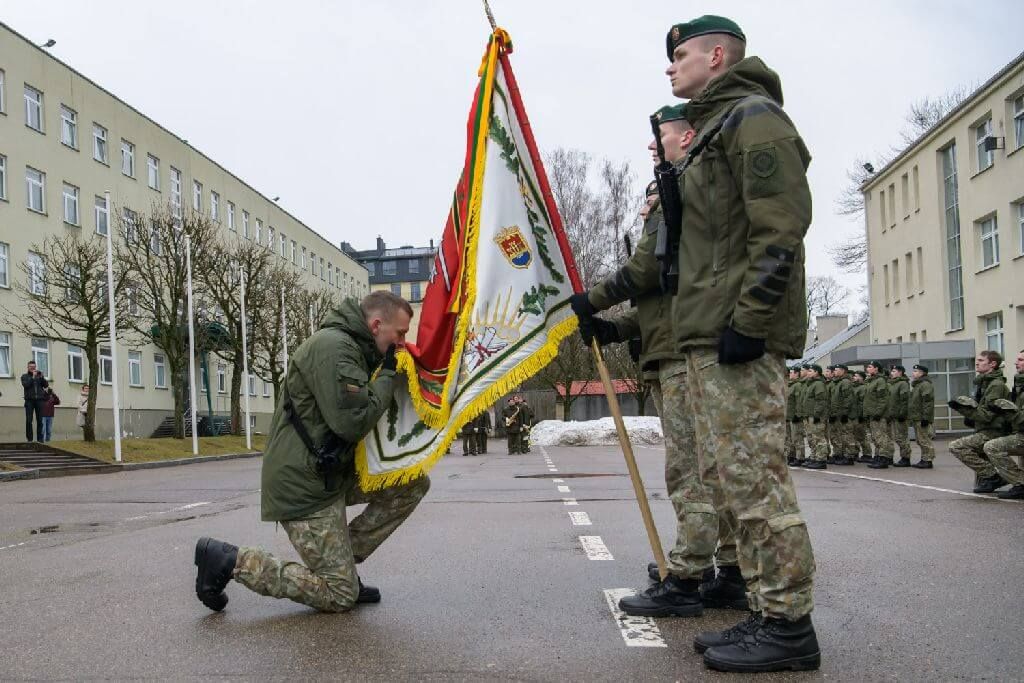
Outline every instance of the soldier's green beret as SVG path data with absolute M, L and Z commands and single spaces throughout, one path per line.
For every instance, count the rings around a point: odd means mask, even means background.
M 816 371 L 820 374 L 822 373 L 822 369 L 820 365 L 815 364 L 811 364 L 805 367 L 808 367 L 808 369 Z
M 905 374 L 905 367 L 901 365 L 893 365 L 892 368 L 893 369 L 897 370 L 902 373 Z
M 647 186 L 645 194 L 648 197 L 650 197 L 658 194 L 658 186 L 656 181 L 653 181 Z
M 667 105 L 660 108 L 654 114 L 660 124 L 675 121 L 686 121 L 685 114 L 685 103 L 671 105 Z
M 863 370 L 858 370 L 853 372 L 854 377 L 855 376 L 859 376 L 864 379 L 866 379 L 866 374 Z
M 875 368 L 880 371 L 884 369 L 881 363 L 877 361 L 872 361 L 868 363 L 869 368 L 871 366 L 875 367 Z
M 915 364 L 913 367 L 914 370 L 919 370 L 927 374 L 929 373 L 929 369 L 925 366 L 920 364 Z
M 849 371 L 848 365 L 840 363 L 833 366 L 833 369 L 842 369 L 845 371 Z
M 673 25 L 667 34 L 666 43 L 667 54 L 669 61 L 673 61 L 673 51 L 680 44 L 694 37 L 711 34 L 727 34 L 735 37 L 742 41 L 747 42 L 744 33 L 734 21 L 724 17 L 713 15 L 704 15 L 690 21 Z
M 806 370 L 811 369 L 811 364 L 807 363 L 805 363 L 801 365 L 800 368 Z

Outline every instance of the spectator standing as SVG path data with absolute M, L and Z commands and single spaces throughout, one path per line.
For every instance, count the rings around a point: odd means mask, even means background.
M 84 384 L 81 389 L 78 399 L 78 404 L 76 418 L 76 425 L 81 428 L 85 427 L 88 408 L 88 403 L 90 388 L 88 384 Z
M 34 360 L 27 363 L 27 371 L 20 377 L 24 392 L 24 405 L 26 420 L 26 442 L 33 442 L 33 417 L 35 422 L 35 440 L 43 441 L 42 431 L 43 427 L 42 412 L 43 402 L 45 398 L 44 390 L 49 386 L 47 381 L 43 375 L 38 369 Z
M 47 387 L 44 391 L 45 398 L 43 400 L 42 411 L 42 428 L 41 442 L 47 442 L 51 441 L 52 435 L 52 425 L 55 414 L 55 407 L 60 404 L 60 398 L 53 392 L 51 388 Z

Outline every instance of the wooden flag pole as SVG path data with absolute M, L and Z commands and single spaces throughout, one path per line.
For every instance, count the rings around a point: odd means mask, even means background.
M 641 512 L 648 537 L 662 581 L 667 577 L 667 566 L 663 548 L 653 518 L 643 483 L 636 462 L 630 439 L 626 430 L 617 396 L 599 346 L 596 339 L 592 339 L 591 347 L 605 391 L 617 432 L 619 440 Z

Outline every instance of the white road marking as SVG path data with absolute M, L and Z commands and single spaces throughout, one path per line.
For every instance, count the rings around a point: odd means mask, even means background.
M 617 624 L 627 646 L 636 647 L 668 647 L 653 618 L 627 615 L 619 609 L 618 602 L 623 597 L 635 594 L 635 589 L 622 588 L 618 589 L 605 589 L 604 593 L 613 617 Z
M 553 467 L 549 468 L 548 467 L 549 472 L 556 473 L 558 472 L 558 469 Z
M 610 561 L 615 559 L 607 548 L 600 536 L 579 536 L 580 543 L 587 555 L 588 559 L 599 561 Z
M 167 510 L 126 518 L 125 521 L 135 521 L 147 518 L 147 517 L 155 515 L 160 515 L 187 510 L 202 506 L 209 505 L 211 502 L 205 501 L 203 502 L 198 502 L 184 505 Z
M 574 526 L 585 526 L 592 525 L 592 523 L 587 512 L 580 511 L 578 512 L 570 512 L 568 513 Z
M 559 478 L 555 478 L 551 480 L 554 483 L 564 483 L 564 480 Z
M 561 485 L 557 486 L 557 488 L 560 493 L 569 493 L 570 491 L 570 487 L 565 485 Z
M 0 547 L 0 550 L 4 550 L 12 548 L 14 548 L 26 545 L 29 542 L 25 541 L 27 542 L 23 542 L 6 546 Z
M 563 498 L 563 501 L 564 505 L 569 506 L 574 506 L 578 505 L 578 504 L 575 498 Z
M 802 470 L 809 472 L 819 474 L 840 476 L 891 484 L 895 485 L 953 494 L 1002 502 L 1020 503 L 1022 501 L 1000 499 L 991 495 L 979 494 L 914 483 L 840 472 L 829 470 Z

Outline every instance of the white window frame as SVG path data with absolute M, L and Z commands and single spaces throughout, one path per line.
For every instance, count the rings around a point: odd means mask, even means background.
M 44 134 L 44 123 L 45 119 L 44 110 L 44 93 L 25 83 L 24 88 L 25 116 L 25 125 L 30 128 Z M 33 125 L 34 118 L 37 125 Z
M 182 172 L 171 165 L 170 170 L 170 181 L 171 185 L 170 192 L 170 201 L 174 217 L 181 218 L 182 214 Z
M 154 353 L 153 357 L 154 369 L 154 387 L 158 389 L 167 389 L 166 374 L 166 360 L 164 355 L 159 353 Z
M 160 190 L 160 180 L 159 171 L 160 159 L 151 154 L 147 154 L 147 181 L 149 188 L 158 191 Z
M 81 281 L 82 275 L 79 266 L 69 263 L 64 265 L 65 297 L 66 300 L 73 303 L 77 303 L 79 299 L 78 291 L 81 287 Z
M 93 159 L 108 166 L 109 164 L 108 129 L 93 121 Z
M 324 259 L 321 255 L 319 258 L 319 276 L 321 281 L 325 281 L 325 276 L 324 272 L 325 268 Z
M 327 268 L 328 282 L 329 286 L 334 286 L 335 284 L 333 265 L 329 261 L 327 264 Z
M 311 274 L 315 276 L 317 273 L 317 258 L 315 253 L 311 251 L 310 254 L 310 261 L 311 259 L 310 270 Z
M 407 269 L 409 274 L 419 274 L 420 270 L 420 264 L 418 259 L 408 259 L 407 262 Z
M 80 219 L 79 202 L 80 188 L 65 182 L 62 189 L 64 222 L 71 225 L 80 226 Z
M 286 258 L 287 244 L 287 237 L 283 232 L 279 234 L 279 250 L 281 258 Z
M 1000 260 L 997 216 L 994 214 L 978 223 L 979 231 L 979 255 L 981 258 L 981 268 L 984 269 L 993 267 L 999 265 Z M 992 256 L 992 260 L 987 263 L 986 256 L 986 243 L 990 244 L 990 249 Z
M 391 283 L 390 288 L 391 293 L 397 296 L 402 296 L 402 285 L 399 281 L 395 283 Z
M 205 394 L 207 393 L 208 374 L 207 370 L 205 366 L 199 366 L 199 381 L 200 393 Z
M 85 361 L 84 350 L 80 347 L 71 344 L 67 344 L 68 378 L 68 383 L 84 383 L 85 371 Z
M 235 220 L 235 204 L 229 201 L 227 203 L 227 219 L 228 229 L 232 231 L 236 231 Z
M 1024 146 L 1024 93 L 1016 97 L 1013 101 L 1013 125 L 1015 133 L 1015 148 L 1019 149 Z
M 1004 355 L 1004 329 L 1002 312 L 998 312 L 984 318 L 985 324 L 985 335 L 986 349 L 996 351 Z
M 202 209 L 202 198 L 203 186 L 201 182 L 197 180 L 193 180 L 193 209 L 199 213 Z
M 263 397 L 270 397 L 271 393 L 270 392 L 271 387 L 271 383 L 263 379 Z
M 46 174 L 30 166 L 26 166 L 26 200 L 28 209 L 37 213 L 46 214 Z M 38 209 L 33 201 L 36 194 L 33 190 L 37 190 L 39 199 Z M 38 179 L 31 178 L 30 174 L 38 174 Z
M 255 225 L 254 236 L 253 238 L 256 244 L 260 244 L 262 237 L 262 222 L 260 218 L 255 218 Z
M 100 235 L 106 236 L 109 229 L 110 222 L 109 217 L 109 210 L 106 204 L 105 196 L 94 195 L 94 217 L 96 229 L 96 233 Z
M 121 153 L 122 159 L 121 168 L 122 174 L 128 177 L 135 178 L 135 144 L 123 138 L 121 140 Z
M 210 195 L 210 211 L 211 219 L 219 222 L 219 211 L 220 197 L 219 193 L 211 190 Z
M 31 337 L 30 342 L 32 361 L 37 365 L 37 370 L 41 372 L 48 381 L 51 377 L 49 361 L 50 359 L 50 346 L 49 339 L 38 337 Z
M 307 258 L 307 248 L 304 246 L 301 247 L 300 262 L 300 266 L 302 270 L 306 270 Z M 312 269 L 315 270 L 315 268 Z
M 61 104 L 61 143 L 77 151 L 78 147 L 78 137 L 77 112 L 66 105 Z
M 217 368 L 217 393 L 222 394 L 226 393 L 226 365 L 222 363 L 218 363 Z
M 11 352 L 11 341 L 12 337 L 11 332 L 4 331 L 0 333 L 0 377 L 9 378 L 13 376 L 13 372 L 11 364 L 12 353 Z
M 133 387 L 140 388 L 144 386 L 142 382 L 142 355 L 141 351 L 128 351 L 128 386 Z
M 990 117 L 975 126 L 975 134 L 976 140 L 975 144 L 977 155 L 977 172 L 983 171 L 994 165 L 995 156 L 993 151 L 986 151 L 984 148 L 984 139 L 992 134 L 992 119 Z
M 396 276 L 398 273 L 398 262 L 395 260 L 382 261 L 382 276 Z
M 7 157 L 3 155 L 0 155 L 0 200 L 7 200 Z
M 26 261 L 28 268 L 28 288 L 30 293 L 37 296 L 41 296 L 45 295 L 45 273 L 46 265 L 44 259 L 40 254 L 29 251 Z
M 421 283 L 417 282 L 412 282 L 414 283 L 410 283 L 410 296 L 409 300 L 412 302 L 417 302 L 423 299 L 422 298 Z
M 291 249 L 290 253 L 291 255 L 291 263 L 296 266 L 297 262 L 297 243 L 294 239 L 290 241 Z
M 1024 199 L 1016 204 L 1017 212 L 1018 238 L 1019 255 L 1024 255 Z
M 272 226 L 268 226 L 267 231 L 268 240 L 267 244 L 267 248 L 273 252 L 275 240 L 275 230 Z
M 5 71 L 2 69 L 0 69 L 0 113 L 6 112 L 6 105 L 5 84 L 6 83 L 5 76 Z
M 0 242 L 0 288 L 10 288 L 10 245 L 4 242 Z
M 242 215 L 242 235 L 245 239 L 249 239 L 250 235 L 249 228 L 249 213 L 247 210 L 243 210 Z
M 256 376 L 250 372 L 247 377 L 248 382 L 249 394 L 252 398 L 253 397 L 257 396 L 256 383 Z
M 112 384 L 113 368 L 113 359 L 111 347 L 101 345 L 99 348 L 99 362 L 100 384 L 108 386 Z

